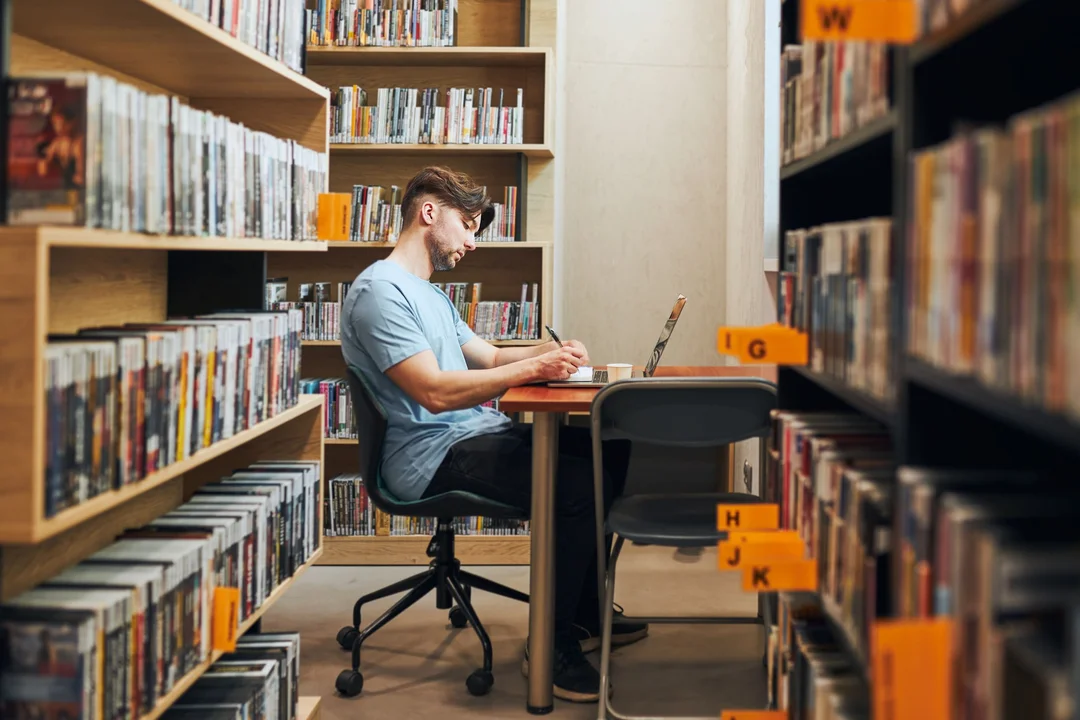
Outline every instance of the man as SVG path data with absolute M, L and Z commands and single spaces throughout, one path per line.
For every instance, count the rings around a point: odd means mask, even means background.
M 341 333 L 345 361 L 366 379 L 389 416 L 382 468 L 389 490 L 406 500 L 462 489 L 528 511 L 531 506 L 531 433 L 528 427 L 513 424 L 507 416 L 479 405 L 512 387 L 534 382 L 566 379 L 589 360 L 585 347 L 578 341 L 499 349 L 477 336 L 462 320 L 447 296 L 430 283 L 432 272 L 452 270 L 476 246 L 475 238 L 494 217 L 490 199 L 468 176 L 440 167 L 422 169 L 409 183 L 402 198 L 402 229 L 392 254 L 365 269 L 353 283 L 343 304 Z M 597 702 L 600 676 L 583 654 L 599 646 L 600 625 L 595 542 L 595 515 L 590 436 L 587 428 L 561 427 L 556 498 L 554 695 L 565 700 Z M 621 441 L 604 444 L 606 509 L 624 485 L 629 458 L 629 444 Z M 618 619 L 612 644 L 631 643 L 647 634 L 647 626 Z M 528 674 L 528 647 L 522 669 Z

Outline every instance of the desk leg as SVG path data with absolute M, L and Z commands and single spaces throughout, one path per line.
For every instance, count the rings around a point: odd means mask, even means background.
M 545 714 L 553 711 L 553 676 L 554 586 L 554 513 L 555 479 L 558 451 L 558 415 L 548 412 L 536 412 L 533 418 L 532 499 L 530 520 L 531 548 L 529 636 L 529 670 L 527 700 L 527 711 L 533 714 Z

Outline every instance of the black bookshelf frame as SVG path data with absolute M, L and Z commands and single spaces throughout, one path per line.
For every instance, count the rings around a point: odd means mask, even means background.
M 979 468 L 1021 468 L 1073 474 L 1080 455 L 1080 419 L 1050 412 L 1004 392 L 983 385 L 975 378 L 958 375 L 907 356 L 906 277 L 907 216 L 911 152 L 942 143 L 965 124 L 1003 123 L 1008 118 L 1080 90 L 1080 47 L 1074 31 L 1080 24 L 1080 3 L 1075 0 L 979 0 L 950 25 L 908 46 L 893 46 L 891 53 L 890 115 L 780 169 L 780 258 L 785 258 L 784 235 L 790 230 L 887 214 L 893 219 L 891 338 L 895 403 L 886 404 L 806 367 L 778 367 L 779 407 L 800 410 L 850 410 L 883 423 L 893 436 L 898 465 Z M 784 45 L 800 42 L 799 0 L 782 0 L 782 36 Z M 887 185 L 890 206 L 882 213 L 879 191 Z M 899 561 L 891 569 L 893 583 L 899 578 Z M 887 141 L 890 152 L 880 151 Z

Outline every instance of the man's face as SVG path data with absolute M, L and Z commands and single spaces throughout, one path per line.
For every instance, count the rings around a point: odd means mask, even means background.
M 479 218 L 466 218 L 460 211 L 448 206 L 438 205 L 435 222 L 426 230 L 425 239 L 431 260 L 435 271 L 445 271 L 453 269 L 468 251 L 475 249 L 475 234 Z

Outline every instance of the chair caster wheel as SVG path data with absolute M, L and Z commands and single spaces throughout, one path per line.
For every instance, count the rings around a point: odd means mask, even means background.
M 481 696 L 487 694 L 490 690 L 494 682 L 494 678 L 492 673 L 486 670 L 478 669 L 473 672 L 467 679 L 466 684 L 470 693 L 475 696 Z
M 449 611 L 449 620 L 452 626 L 457 629 L 468 627 L 468 619 L 463 610 L 460 607 L 456 606 Z
M 339 693 L 346 697 L 355 697 L 361 693 L 363 686 L 363 675 L 357 671 L 349 669 L 341 672 L 336 679 L 335 686 Z
M 350 626 L 345 626 L 340 629 L 337 634 L 337 642 L 342 649 L 351 651 L 355 640 L 359 634 L 357 630 Z

